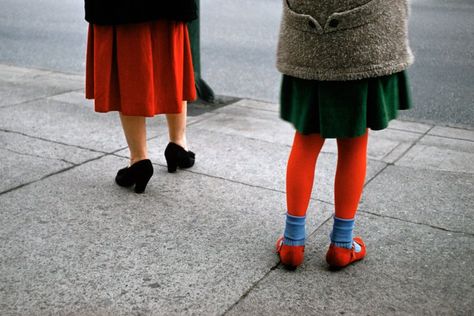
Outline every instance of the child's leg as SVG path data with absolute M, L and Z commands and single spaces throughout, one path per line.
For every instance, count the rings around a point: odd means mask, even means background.
M 337 139 L 338 149 L 338 158 L 335 181 L 335 207 L 336 217 L 344 219 L 350 219 L 354 218 L 356 213 L 361 196 L 365 180 L 367 163 L 367 155 L 368 131 L 365 135 L 353 138 Z
M 315 171 L 316 166 L 316 162 L 325 140 L 318 134 L 303 135 L 296 131 L 288 162 L 286 178 L 286 190 L 288 214 L 295 216 L 305 216 L 309 203 L 312 191 Z
M 365 247 L 363 243 L 359 238 L 354 243 L 352 233 L 354 225 L 355 217 L 362 192 L 366 174 L 368 131 L 365 135 L 353 138 L 338 139 L 338 158 L 335 182 L 335 214 L 333 230 L 331 234 L 331 247 L 327 257 L 330 264 L 338 266 L 344 266 L 354 261 L 362 258 L 365 254 Z M 354 245 L 354 253 L 351 252 Z M 345 248 L 345 250 L 337 249 L 338 248 Z
M 286 265 L 297 266 L 303 261 L 303 250 L 305 239 L 305 218 L 311 195 L 317 158 L 324 143 L 324 139 L 319 134 L 304 135 L 296 131 L 290 156 L 288 161 L 286 182 L 287 208 L 288 211 L 283 239 L 279 239 L 278 249 L 282 263 Z

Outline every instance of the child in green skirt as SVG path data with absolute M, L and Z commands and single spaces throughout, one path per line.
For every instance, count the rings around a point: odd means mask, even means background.
M 277 251 L 283 264 L 295 268 L 303 262 L 305 238 L 305 220 L 312 189 L 317 158 L 326 138 L 337 138 L 338 156 L 335 183 L 335 215 L 326 260 L 331 267 L 341 268 L 363 258 L 367 251 L 361 237 L 353 237 L 355 217 L 362 192 L 366 174 L 368 129 L 379 130 L 386 128 L 390 120 L 396 118 L 398 110 L 411 108 L 411 101 L 406 70 L 414 59 L 408 44 L 408 0 L 385 1 L 381 0 L 334 0 L 330 1 L 298 0 L 283 0 L 283 16 L 278 47 L 277 67 L 283 74 L 281 93 L 281 117 L 294 125 L 296 131 L 287 169 L 287 213 L 284 234 L 277 240 Z

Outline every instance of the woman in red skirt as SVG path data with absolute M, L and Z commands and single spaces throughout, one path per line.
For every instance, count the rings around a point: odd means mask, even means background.
M 136 193 L 143 193 L 153 173 L 152 163 L 148 158 L 146 136 L 146 117 L 152 117 L 159 114 L 166 114 L 170 141 L 165 151 L 165 155 L 169 172 L 175 172 L 178 167 L 186 169 L 194 165 L 195 154 L 187 149 L 186 136 L 186 116 L 187 102 L 196 99 L 191 51 L 186 22 L 196 18 L 196 6 L 193 0 L 165 1 L 85 0 L 86 19 L 89 23 L 86 70 L 86 98 L 95 100 L 95 111 L 100 112 L 118 111 L 130 152 L 130 165 L 118 171 L 115 182 L 122 187 L 134 187 Z

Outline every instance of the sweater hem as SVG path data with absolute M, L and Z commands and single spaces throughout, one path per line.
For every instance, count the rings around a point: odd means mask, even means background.
M 295 66 L 284 63 L 277 63 L 277 69 L 283 74 L 307 80 L 332 81 L 341 81 L 358 80 L 370 78 L 386 76 L 406 70 L 413 62 L 413 56 L 407 61 L 402 63 L 391 65 L 378 65 L 362 68 L 349 69 L 342 72 L 324 71 L 326 72 L 315 72 L 312 68 Z

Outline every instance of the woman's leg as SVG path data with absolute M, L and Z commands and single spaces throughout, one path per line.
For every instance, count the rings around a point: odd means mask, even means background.
M 130 153 L 130 165 L 142 160 L 148 159 L 147 145 L 146 136 L 146 118 L 141 116 L 127 116 L 120 113 L 120 117 L 123 129 L 129 149 Z
M 326 257 L 329 264 L 333 266 L 343 267 L 357 260 L 362 259 L 365 255 L 365 246 L 361 239 L 354 240 L 353 235 L 353 230 L 355 222 L 355 217 L 365 181 L 367 162 L 367 154 L 368 132 L 365 135 L 353 138 L 337 139 L 338 149 L 338 158 L 334 189 L 335 199 L 335 214 L 333 228 L 331 235 L 331 245 Z
M 187 112 L 187 101 L 183 101 L 182 112 L 178 114 L 167 114 L 166 117 L 168 124 L 169 138 L 170 142 L 174 143 L 182 147 L 187 150 L 186 132 Z

